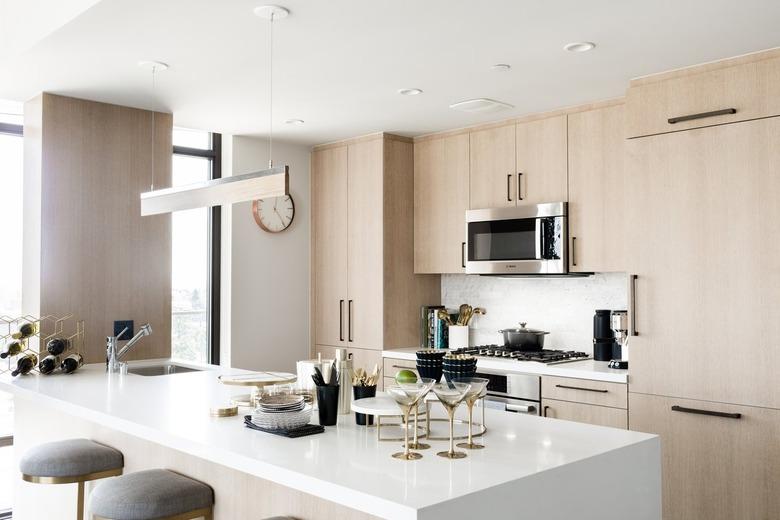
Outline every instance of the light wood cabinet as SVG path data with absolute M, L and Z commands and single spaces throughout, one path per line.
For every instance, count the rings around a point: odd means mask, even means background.
M 739 60 L 730 60 L 725 64 L 713 64 L 633 80 L 627 94 L 627 137 L 637 137 L 748 120 L 780 114 L 780 98 L 777 94 L 777 86 L 780 82 L 780 53 L 776 50 Z
M 542 379 L 542 396 L 546 398 L 618 408 L 627 408 L 627 384 L 572 378 L 544 375 Z
M 625 140 L 624 105 L 620 104 L 572 114 L 568 118 L 568 149 L 569 167 L 568 171 L 569 251 L 569 269 L 573 272 L 599 272 L 626 271 L 625 247 L 623 239 L 625 215 L 624 166 Z
M 626 409 L 614 408 L 594 405 L 576 402 L 572 402 L 543 398 L 542 401 L 542 412 L 544 417 L 566 420 L 602 426 L 624 429 L 628 429 L 628 413 Z
M 780 163 L 780 118 L 770 118 L 631 140 L 627 142 L 629 176 L 625 179 L 628 193 L 626 242 L 629 253 L 629 274 L 638 276 L 634 282 L 635 305 L 630 315 L 638 335 L 629 338 L 631 391 L 780 409 L 780 385 L 776 382 L 780 366 L 780 351 L 775 344 L 780 333 L 777 304 L 780 287 Z
M 494 208 L 517 205 L 517 181 L 515 164 L 515 125 L 509 125 L 500 127 L 471 132 L 469 136 L 470 142 L 470 175 L 469 179 L 470 193 L 470 209 Z
M 567 178 L 567 115 L 562 115 L 517 124 L 515 129 L 516 143 L 516 201 L 518 205 L 568 201 Z
M 469 207 L 469 134 L 460 134 L 446 137 L 432 138 L 415 142 L 414 148 L 414 273 L 464 273 L 465 212 Z
M 663 474 L 663 520 L 683 520 L 696 519 L 719 520 L 777 518 L 780 507 L 780 411 L 763 408 L 739 406 L 630 393 L 629 429 L 659 434 L 662 442 Z M 740 419 L 671 410 L 673 406 L 702 411 L 711 411 L 741 415 Z
M 382 133 L 316 147 L 312 153 L 312 241 L 313 271 L 312 275 L 314 336 L 312 345 L 376 350 L 404 347 L 419 344 L 419 310 L 421 305 L 437 304 L 440 299 L 439 276 L 414 274 L 413 200 L 413 147 L 409 139 Z

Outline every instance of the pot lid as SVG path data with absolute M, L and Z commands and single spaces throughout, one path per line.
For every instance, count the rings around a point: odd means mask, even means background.
M 520 322 L 520 327 L 515 328 L 505 329 L 499 332 L 509 331 L 513 332 L 533 334 L 549 334 L 549 332 L 541 330 L 535 329 L 526 328 L 527 322 Z

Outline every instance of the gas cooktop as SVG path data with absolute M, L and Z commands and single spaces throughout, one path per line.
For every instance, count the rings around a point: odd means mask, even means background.
M 478 356 L 512 359 L 520 361 L 533 361 L 548 364 L 557 364 L 591 359 L 590 355 L 584 352 L 557 350 L 523 351 L 511 350 L 496 344 L 491 344 L 459 349 L 452 353 L 459 354 L 468 354 Z

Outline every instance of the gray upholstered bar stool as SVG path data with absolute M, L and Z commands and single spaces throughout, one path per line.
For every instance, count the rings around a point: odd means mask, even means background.
M 212 519 L 214 496 L 212 488 L 205 484 L 169 470 L 154 469 L 131 473 L 103 483 L 96 487 L 90 497 L 90 511 L 94 519 L 107 520 L 188 520 L 202 517 L 208 520 Z
M 123 467 L 123 454 L 117 450 L 87 439 L 71 439 L 46 443 L 31 448 L 20 460 L 20 468 L 23 480 L 33 483 L 46 484 L 78 484 L 77 515 L 78 520 L 83 520 L 85 482 L 120 475 Z

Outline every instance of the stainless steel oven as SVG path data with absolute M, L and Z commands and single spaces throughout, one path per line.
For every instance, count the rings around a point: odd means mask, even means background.
M 567 202 L 552 203 L 491 209 L 470 210 L 466 212 L 465 272 L 469 274 L 496 275 L 519 275 L 568 274 L 567 245 Z
M 541 407 L 541 381 L 540 376 L 525 374 L 511 374 L 501 373 L 485 370 L 480 370 L 475 377 L 483 377 L 489 379 L 485 401 L 485 407 L 493 409 L 499 409 L 504 411 L 534 415 L 539 415 Z

